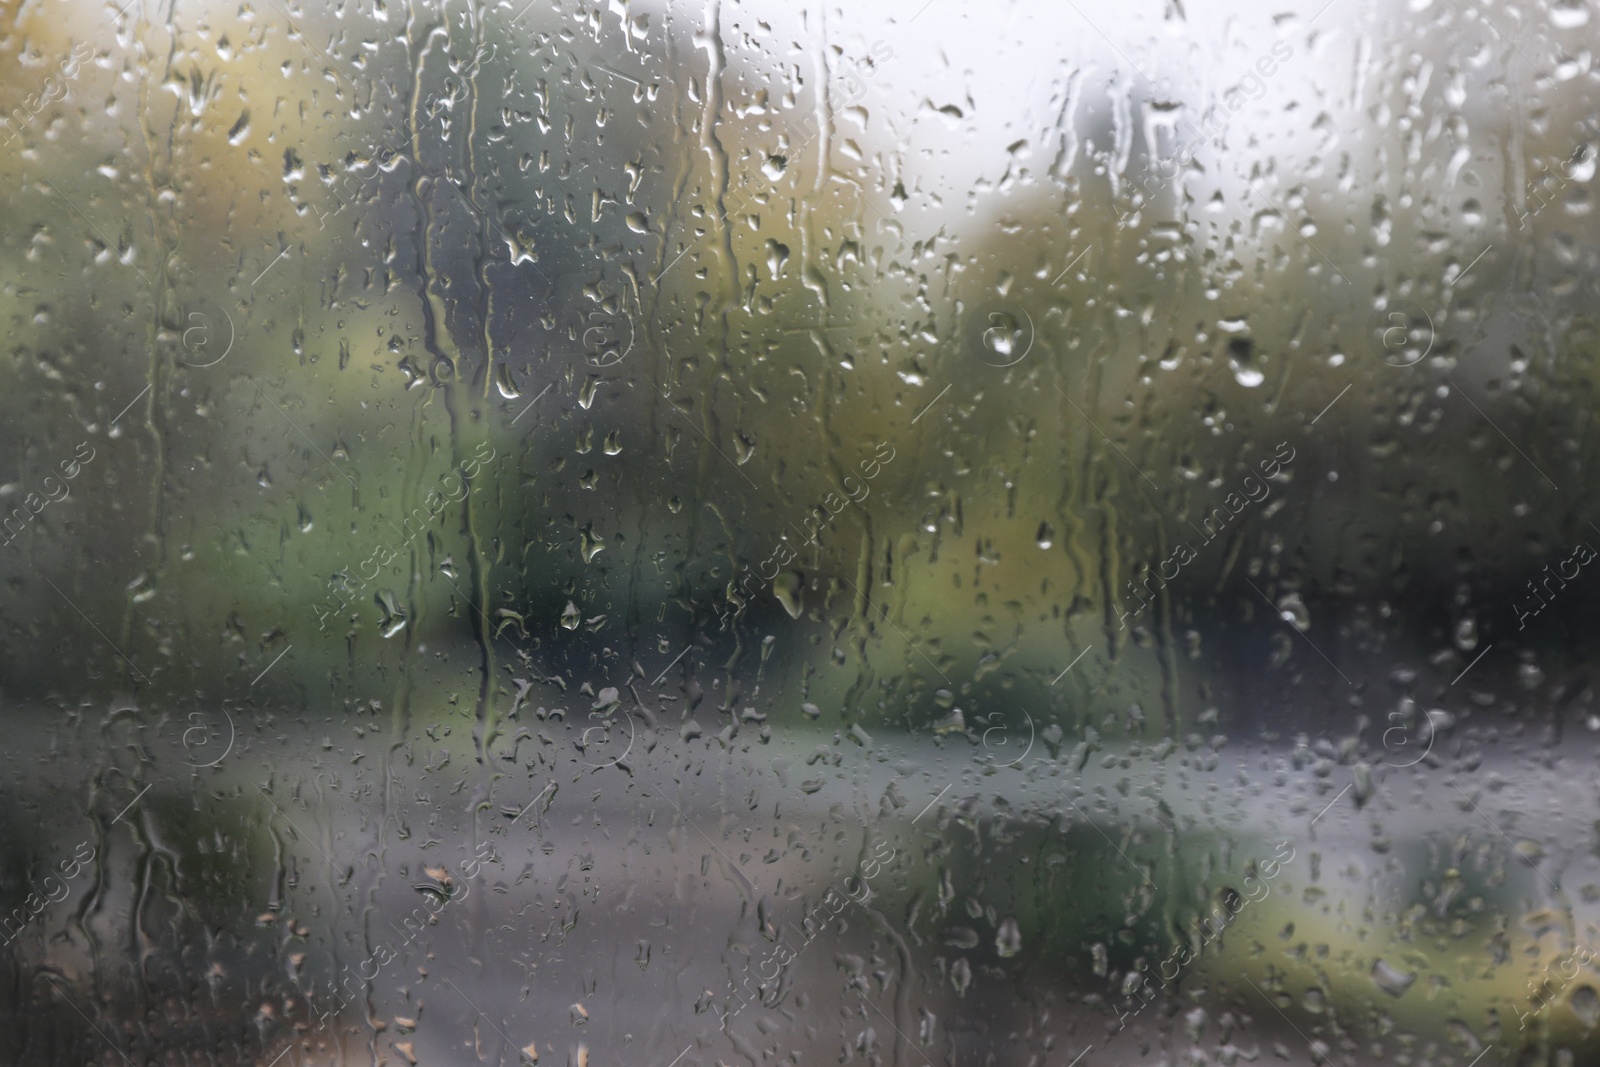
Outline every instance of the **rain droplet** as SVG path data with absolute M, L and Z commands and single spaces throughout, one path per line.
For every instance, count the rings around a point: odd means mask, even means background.
M 1519 665 L 1517 673 L 1524 690 L 1533 691 L 1542 683 L 1544 676 L 1542 671 L 1536 663 L 1529 661 L 1524 661 Z
M 1587 1029 L 1591 1029 L 1600 1023 L 1600 998 L 1591 986 L 1585 985 L 1579 987 L 1574 991 L 1569 1000 L 1570 1007 Z
M 1298 592 L 1287 594 L 1281 597 L 1277 603 L 1277 607 L 1283 620 L 1288 622 L 1301 632 L 1305 632 L 1310 629 L 1309 613 Z
M 1516 843 L 1514 850 L 1519 857 L 1531 866 L 1535 865 L 1544 858 L 1545 851 L 1541 845 L 1534 841 L 1525 839 Z
M 1550 7 L 1550 20 L 1557 29 L 1572 29 L 1584 26 L 1589 22 L 1590 15 L 1585 0 L 1558 0 Z
M 964 995 L 972 982 L 972 976 L 970 964 L 965 958 L 960 958 L 952 965 L 951 976 L 952 985 L 959 995 Z
M 792 619 L 798 619 L 803 611 L 803 578 L 797 572 L 789 571 L 778 575 L 773 584 L 774 594 Z
M 592 562 L 595 556 L 604 550 L 604 539 L 593 532 L 592 523 L 580 531 L 581 539 L 581 553 L 585 563 Z
M 981 941 L 976 931 L 968 927 L 953 927 L 945 930 L 944 935 L 945 944 L 951 947 L 966 949 L 975 948 Z
M 1008 917 L 1001 922 L 996 938 L 996 948 L 998 955 L 1002 958 L 1010 958 L 1019 954 L 1021 950 L 1021 938 L 1019 926 L 1015 918 Z
M 1380 958 L 1374 964 L 1371 975 L 1375 983 L 1385 992 L 1397 998 L 1403 995 L 1415 981 L 1416 974 L 1399 971 L 1386 961 Z
M 1356 765 L 1353 772 L 1354 798 L 1358 809 L 1364 806 L 1374 793 L 1374 784 L 1370 768 L 1365 762 Z
M 776 279 L 780 274 L 787 262 L 790 254 L 788 246 L 769 238 L 765 244 L 767 261 L 770 276 Z
M 1265 376 L 1261 366 L 1263 360 L 1254 342 L 1244 338 L 1237 338 L 1229 342 L 1229 362 L 1237 382 L 1245 388 L 1255 388 L 1264 382 Z
M 378 594 L 376 598 L 383 616 L 380 622 L 380 633 L 386 639 L 392 637 L 405 628 L 407 621 L 405 613 L 398 600 L 392 592 L 386 590 Z
M 1567 176 L 1570 181 L 1581 183 L 1586 183 L 1592 179 L 1596 172 L 1596 166 L 1597 160 L 1600 156 L 1592 145 L 1586 144 L 1577 151 L 1567 166 Z

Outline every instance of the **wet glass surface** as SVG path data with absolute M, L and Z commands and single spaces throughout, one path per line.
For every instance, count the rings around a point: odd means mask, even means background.
M 1576 1064 L 1600 1062 L 1600 709 L 1590 672 L 1600 520 L 1588 505 L 1595 452 L 1597 26 L 1591 1 L 1315 0 L 1303 5 L 905 0 L 847 7 L 769 3 L 223 4 L 14 0 L 0 6 L 0 158 L 6 171 L 0 293 L 9 338 L 0 368 L 0 707 L 6 727 L 0 848 L 0 1062 L 22 1064 L 364 1064 L 713 1065 Z

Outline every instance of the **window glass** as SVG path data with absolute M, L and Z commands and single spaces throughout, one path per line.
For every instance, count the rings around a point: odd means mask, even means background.
M 1315 0 L 1286 7 L 1174 0 L 749 2 L 250 3 L 18 0 L 0 5 L 0 300 L 9 338 L 0 365 L 0 682 L 8 820 L 0 836 L 0 1060 L 21 1064 L 927 1064 L 1582 1064 L 1600 1057 L 1600 853 L 1596 786 L 1594 450 L 1596 23 L 1590 1 Z

